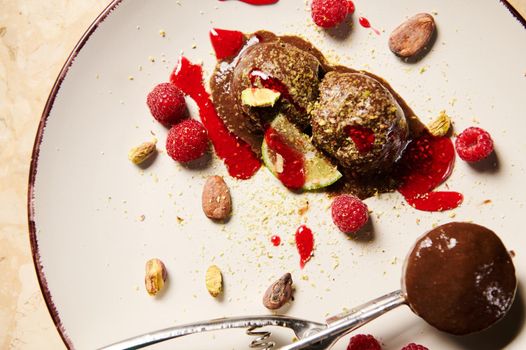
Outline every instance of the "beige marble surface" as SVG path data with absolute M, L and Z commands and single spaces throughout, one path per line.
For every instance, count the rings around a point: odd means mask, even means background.
M 60 68 L 77 41 L 95 17 L 107 4 L 110 0 L 0 0 L 0 165 L 0 251 L 0 349 L 60 349 L 64 346 L 49 315 L 39 288 L 31 257 L 27 226 L 26 201 L 28 171 L 33 141 L 46 99 Z M 511 0 L 522 15 L 526 17 L 526 0 Z

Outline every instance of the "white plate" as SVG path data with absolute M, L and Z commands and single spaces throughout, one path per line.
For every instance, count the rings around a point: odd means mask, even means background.
M 336 39 L 314 29 L 304 1 L 284 0 L 273 6 L 255 7 L 237 1 L 195 0 L 115 0 L 97 21 L 77 47 L 52 92 L 36 140 L 30 180 L 30 228 L 35 261 L 48 306 L 69 348 L 92 349 L 121 339 L 176 324 L 230 315 L 265 314 L 260 298 L 269 283 L 284 272 L 291 271 L 296 285 L 295 300 L 286 312 L 290 315 L 321 321 L 327 316 L 398 288 L 403 258 L 415 238 L 434 225 L 454 220 L 471 220 L 495 230 L 509 248 L 517 252 L 515 263 L 521 283 L 516 303 L 508 318 L 488 332 L 465 338 L 456 338 L 437 332 L 403 306 L 358 331 L 374 334 L 389 349 L 399 349 L 408 342 L 424 343 L 431 349 L 526 349 L 526 337 L 523 328 L 526 264 L 524 228 L 526 128 L 526 29 L 498 0 L 470 1 L 356 1 L 355 27 L 347 38 Z M 181 52 L 195 62 L 202 60 L 208 76 L 215 63 L 207 33 L 213 27 L 251 31 L 265 29 L 280 33 L 303 34 L 331 57 L 355 68 L 369 70 L 387 79 L 426 122 L 444 108 L 454 119 L 457 132 L 475 123 L 490 131 L 495 141 L 499 165 L 476 169 L 459 160 L 447 186 L 466 195 L 464 205 L 450 213 L 427 213 L 410 209 L 397 193 L 366 200 L 373 213 L 374 240 L 368 243 L 349 240 L 332 226 L 328 208 L 330 201 L 324 194 L 293 194 L 284 189 L 263 167 L 254 178 L 243 182 L 227 177 L 223 164 L 215 158 L 207 169 L 185 169 L 162 152 L 151 166 L 142 172 L 127 160 L 127 150 L 157 134 L 162 149 L 168 131 L 151 118 L 144 100 L 154 84 L 167 80 Z M 387 50 L 388 33 L 406 17 L 422 11 L 434 12 L 440 34 L 431 53 L 417 64 L 404 64 Z M 225 225 L 212 224 L 201 212 L 200 194 L 206 175 L 223 174 L 232 191 L 235 206 L 233 219 Z M 168 342 L 158 348 L 199 349 L 208 348 L 247 348 L 251 339 L 240 330 Z M 144 262 L 153 256 L 163 259 L 169 271 L 169 288 L 158 298 L 149 297 L 143 289 Z M 300 271 L 295 246 L 288 243 L 299 225 L 305 222 L 315 231 L 316 256 Z M 212 262 L 221 267 L 225 278 L 225 296 L 217 300 L 210 297 L 204 286 L 204 272 Z M 380 37 L 356 24 L 358 16 L 365 16 L 382 32 Z M 270 246 L 269 237 L 278 232 L 286 243 L 278 248 Z M 296 211 L 308 199 L 310 210 L 302 217 Z M 197 117 L 195 106 L 189 99 L 192 116 Z M 341 341 L 336 349 L 345 349 L 347 341 Z M 290 335 L 280 335 L 282 341 L 290 341 Z M 164 39 L 158 31 L 167 31 Z

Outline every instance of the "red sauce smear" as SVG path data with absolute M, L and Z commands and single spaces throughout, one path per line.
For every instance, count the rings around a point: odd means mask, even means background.
M 463 200 L 463 196 L 461 193 L 449 191 L 432 191 L 438 186 L 446 180 L 450 175 L 452 171 L 455 159 L 455 153 L 452 141 L 447 137 L 435 137 L 426 133 L 412 141 L 406 150 L 401 161 L 402 167 L 402 184 L 398 190 L 405 198 L 410 205 L 419 210 L 426 211 L 441 211 L 453 209 L 459 206 Z
M 381 35 L 380 34 L 379 30 L 378 30 L 371 26 L 371 25 L 368 19 L 364 17 L 360 17 L 359 20 L 360 25 L 365 28 L 369 28 L 373 30 L 377 35 Z
M 305 109 L 296 102 L 290 94 L 288 88 L 283 82 L 276 78 L 272 77 L 258 69 L 259 68 L 255 68 L 250 71 L 249 76 L 251 83 L 253 87 L 257 87 L 256 83 L 259 80 L 261 84 L 264 88 L 270 89 L 281 93 L 282 97 L 289 101 L 297 110 L 301 112 L 305 112 Z
M 277 247 L 278 246 L 281 244 L 281 240 L 280 236 L 276 235 L 273 235 L 271 238 L 271 242 L 273 245 Z
M 298 252 L 300 256 L 300 268 L 304 268 L 305 264 L 309 261 L 312 256 L 314 245 L 314 239 L 312 231 L 306 225 L 301 225 L 297 230 L 295 235 L 295 239 Z
M 226 59 L 237 55 L 243 46 L 245 42 L 245 38 L 243 33 L 239 31 L 226 30 L 214 28 L 209 32 L 210 39 L 217 58 L 219 60 Z
M 201 120 L 207 131 L 216 153 L 219 158 L 223 160 L 230 175 L 239 179 L 247 179 L 253 176 L 261 166 L 261 162 L 251 149 L 249 145 L 238 138 L 228 130 L 218 115 L 209 95 L 204 86 L 203 81 L 203 71 L 200 65 L 192 64 L 186 57 L 181 57 L 170 78 L 171 82 L 181 89 L 184 93 L 192 98 L 198 106 Z
M 368 152 L 372 150 L 373 146 L 374 146 L 375 136 L 374 132 L 369 128 L 359 125 L 355 125 L 348 127 L 347 132 L 354 143 L 358 151 L 363 154 Z
M 248 4 L 255 5 L 268 5 L 277 3 L 280 0 L 238 0 Z M 218 0 L 221 1 L 227 1 L 225 0 Z
M 302 153 L 294 149 L 288 145 L 282 135 L 278 133 L 278 132 L 270 126 L 265 133 L 265 140 L 269 149 L 280 155 L 283 159 L 283 167 L 282 171 L 277 173 L 278 178 L 287 188 L 295 190 L 302 188 L 305 183 L 304 157 Z
M 355 6 L 353 2 L 349 0 L 348 1 L 348 14 L 350 15 L 354 13 L 355 11 Z

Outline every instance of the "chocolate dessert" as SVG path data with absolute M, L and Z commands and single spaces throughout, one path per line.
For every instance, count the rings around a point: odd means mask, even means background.
M 256 154 L 261 155 L 263 135 L 276 116 L 282 115 L 311 138 L 313 145 L 344 174 L 344 180 L 339 182 L 338 190 L 352 193 L 362 198 L 381 192 L 392 190 L 396 181 L 389 175 L 411 138 L 418 135 L 422 126 L 409 107 L 384 80 L 368 72 L 357 71 L 347 67 L 329 65 L 322 53 L 305 40 L 294 36 L 279 36 L 263 30 L 245 37 L 244 43 L 237 56 L 219 60 L 210 82 L 213 101 L 219 115 L 229 130 L 243 141 L 249 144 Z M 327 184 L 331 181 L 319 181 Z
M 437 227 L 426 234 L 417 241 L 406 262 L 403 283 L 407 301 L 412 310 L 430 324 L 440 330 L 457 335 L 464 335 L 486 329 L 501 319 L 512 305 L 517 285 L 514 266 L 509 253 L 497 235 L 489 229 L 475 224 L 454 222 Z
M 342 167 L 349 169 L 355 174 L 359 176 L 382 173 L 390 170 L 395 162 L 399 159 L 407 143 L 409 131 L 403 110 L 392 95 L 378 80 L 361 73 L 329 72 L 324 78 L 320 86 L 320 96 L 319 101 L 312 113 L 312 132 L 314 143 L 339 162 Z

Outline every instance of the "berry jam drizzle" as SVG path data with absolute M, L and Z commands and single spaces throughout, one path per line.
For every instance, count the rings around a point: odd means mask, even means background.
M 452 141 L 447 137 L 435 137 L 426 133 L 411 142 L 405 152 L 401 161 L 402 171 L 401 179 L 403 184 L 397 189 L 405 198 L 410 205 L 419 210 L 426 211 L 441 211 L 453 209 L 459 206 L 463 202 L 463 197 L 462 193 L 447 191 L 439 191 L 433 192 L 433 190 L 447 179 L 450 175 L 453 168 L 455 157 L 455 152 Z
M 259 81 L 264 88 L 270 89 L 275 91 L 280 92 L 284 99 L 288 100 L 299 112 L 306 112 L 304 108 L 297 103 L 290 94 L 288 88 L 283 82 L 276 78 L 270 76 L 257 68 L 253 68 L 249 74 L 249 78 L 253 87 L 257 87 L 257 81 Z
M 214 28 L 209 32 L 210 40 L 218 60 L 221 60 L 232 57 L 238 54 L 245 42 L 245 38 L 243 33 L 238 31 L 225 30 L 221 29 Z
M 360 17 L 359 20 L 360 25 L 365 28 L 369 28 L 374 31 L 377 35 L 380 35 L 380 31 L 373 27 L 371 25 L 368 19 L 364 17 Z
M 203 83 L 203 73 L 201 65 L 192 64 L 186 57 L 181 57 L 170 78 L 171 82 L 181 89 L 184 93 L 192 98 L 198 106 L 201 120 L 207 131 L 216 153 L 219 158 L 223 160 L 230 175 L 239 179 L 247 179 L 253 176 L 261 166 L 261 162 L 248 145 L 230 132 L 219 117 L 207 91 L 206 90 Z
M 282 169 L 277 169 L 277 177 L 287 188 L 295 190 L 302 188 L 306 181 L 304 166 L 304 158 L 303 154 L 289 146 L 284 139 L 276 130 L 271 127 L 269 127 L 265 133 L 265 140 L 269 149 L 276 153 L 276 156 L 281 156 L 283 160 Z
M 306 225 L 301 225 L 297 230 L 295 235 L 295 239 L 298 252 L 300 256 L 300 268 L 304 268 L 305 264 L 309 261 L 312 256 L 314 245 L 314 239 L 312 231 Z
M 258 5 L 269 5 L 277 3 L 280 0 L 238 0 L 240 1 L 248 4 L 260 6 Z M 227 1 L 225 0 L 218 0 L 221 1 Z
M 358 125 L 348 127 L 347 132 L 354 143 L 358 151 L 363 154 L 368 152 L 372 150 L 373 146 L 374 146 L 375 136 L 374 132 L 369 128 Z
M 271 241 L 272 245 L 276 246 L 276 247 L 280 245 L 281 244 L 281 240 L 280 236 L 276 235 L 274 235 L 271 237 Z

